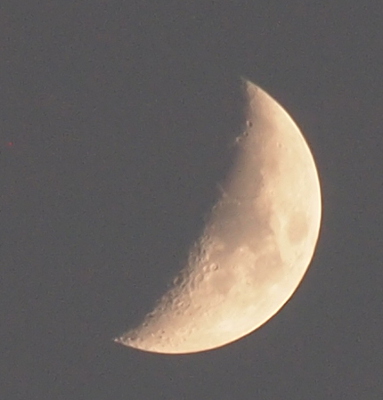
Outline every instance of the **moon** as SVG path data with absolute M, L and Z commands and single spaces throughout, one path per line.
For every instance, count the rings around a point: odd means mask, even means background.
M 235 155 L 231 169 L 223 184 L 220 198 L 211 211 L 199 240 L 191 247 L 187 263 L 151 312 L 146 316 L 140 325 L 114 340 L 118 343 L 149 352 L 171 354 L 183 354 L 205 351 L 226 345 L 254 331 L 275 315 L 290 298 L 299 285 L 313 257 L 319 233 L 321 216 L 321 197 L 319 179 L 313 157 L 305 140 L 297 126 L 285 110 L 266 92 L 248 80 L 243 80 L 243 90 L 246 100 L 246 124 L 241 135 L 235 139 Z

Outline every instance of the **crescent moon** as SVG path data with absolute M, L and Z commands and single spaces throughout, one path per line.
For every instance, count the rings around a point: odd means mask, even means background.
M 155 307 L 144 319 L 140 325 L 117 338 L 115 342 L 145 351 L 170 354 L 199 352 L 216 348 L 237 340 L 258 328 L 276 314 L 292 295 L 299 285 L 313 256 L 319 233 L 321 216 L 321 197 L 319 179 L 313 157 L 305 140 L 297 126 L 284 109 L 263 90 L 248 80 L 243 81 L 246 100 L 246 126 L 243 133 L 235 141 L 235 161 L 223 185 L 221 198 L 213 208 L 200 239 L 192 246 L 187 264 Z

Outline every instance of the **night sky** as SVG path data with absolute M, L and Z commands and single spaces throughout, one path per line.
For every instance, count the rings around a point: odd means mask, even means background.
M 13 0 L 0 5 L 0 223 L 0 344 L 0 398 L 6 400 L 104 400 L 155 400 L 383 399 L 383 269 L 382 215 L 383 205 L 383 3 L 370 1 L 179 1 Z M 312 150 L 319 171 L 323 200 L 323 217 L 318 245 L 311 266 L 296 293 L 275 317 L 251 335 L 222 348 L 198 354 L 173 356 L 145 353 L 112 343 L 112 339 L 139 321 L 166 288 L 171 278 L 180 268 L 190 246 L 200 233 L 207 213 L 218 197 L 217 185 L 230 167 L 230 142 L 241 132 L 240 76 L 246 76 L 276 98 L 298 123 Z

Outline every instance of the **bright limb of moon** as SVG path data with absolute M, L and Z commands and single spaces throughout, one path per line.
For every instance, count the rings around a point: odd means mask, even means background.
M 321 198 L 319 180 L 315 164 L 308 146 L 296 124 L 282 107 L 263 90 L 247 80 L 243 82 L 246 99 L 246 131 L 235 141 L 236 155 L 232 168 L 222 187 L 222 196 L 211 212 L 203 233 L 190 251 L 187 264 L 174 281 L 172 286 L 138 327 L 114 340 L 118 343 L 146 351 L 171 354 L 199 352 L 223 346 L 252 332 L 276 314 L 292 295 L 300 283 L 313 256 L 319 233 L 321 214 Z

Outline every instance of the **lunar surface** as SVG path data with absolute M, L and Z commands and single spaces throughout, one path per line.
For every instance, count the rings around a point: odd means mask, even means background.
M 276 314 L 292 295 L 300 283 L 313 256 L 319 233 L 321 214 L 321 200 L 319 180 L 315 164 L 309 148 L 297 126 L 283 108 L 263 90 L 249 81 L 244 81 L 244 90 L 246 98 L 246 125 L 243 132 L 235 141 L 235 157 L 231 170 L 222 187 L 222 196 L 212 210 L 200 239 L 192 246 L 187 263 L 170 288 L 158 302 L 153 311 L 146 316 L 141 324 L 114 340 L 118 343 L 145 351 L 170 354 L 199 352 L 223 346 L 252 332 Z

